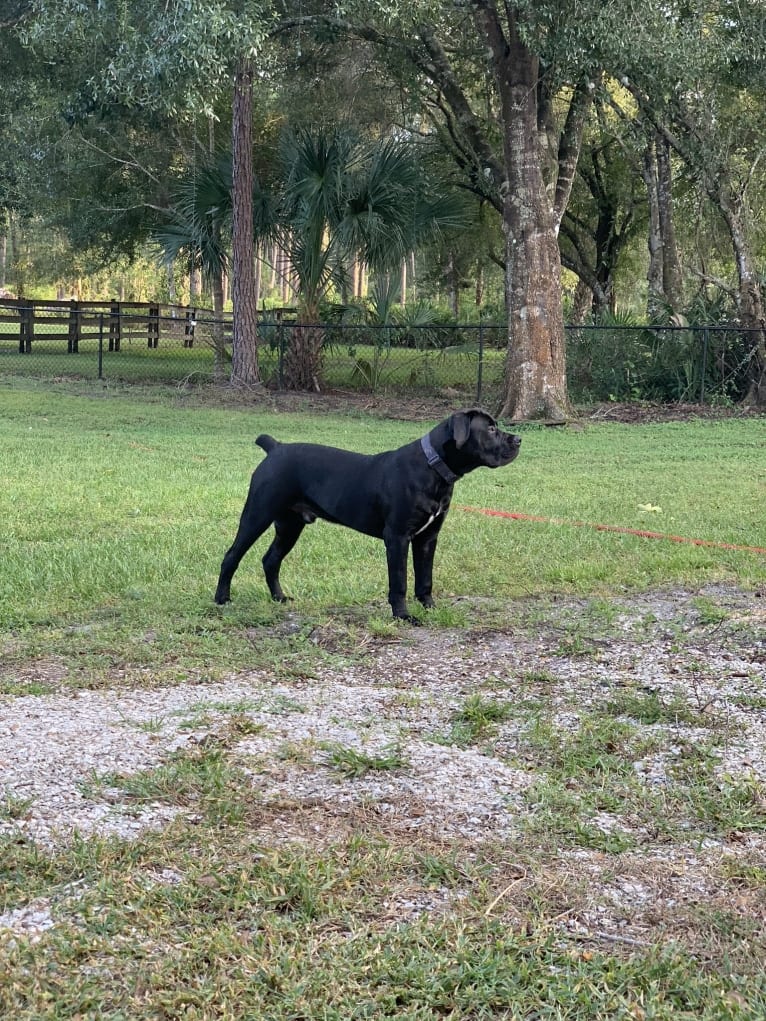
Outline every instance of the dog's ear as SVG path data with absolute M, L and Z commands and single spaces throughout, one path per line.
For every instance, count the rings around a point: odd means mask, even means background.
M 457 448 L 461 448 L 468 438 L 470 431 L 471 417 L 469 412 L 457 412 L 450 416 L 450 427 L 453 439 Z

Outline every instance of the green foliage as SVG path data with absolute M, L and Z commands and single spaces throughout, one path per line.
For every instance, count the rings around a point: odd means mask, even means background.
M 189 173 L 179 182 L 170 198 L 168 221 L 153 232 L 153 239 L 160 249 L 164 261 L 171 265 L 181 257 L 189 268 L 201 269 L 208 281 L 223 273 L 228 268 L 232 207 L 232 169 L 230 152 L 224 152 L 212 157 L 200 151 Z
M 172 117 L 201 113 L 213 117 L 215 98 L 229 83 L 232 64 L 240 57 L 252 55 L 261 48 L 272 15 L 269 3 L 250 0 L 235 5 L 223 0 L 206 0 L 192 3 L 181 0 L 159 5 L 150 0 L 127 4 L 119 0 L 107 0 L 98 4 L 84 4 L 78 0 L 32 0 L 30 13 L 20 28 L 21 39 L 42 55 L 54 54 L 65 37 L 68 47 L 82 48 L 91 55 L 91 64 L 85 88 L 93 104 L 117 103 L 132 109 L 159 110 Z M 92 62 L 93 51 L 104 57 Z
M 304 315 L 311 321 L 318 319 L 319 307 L 331 284 L 341 287 L 346 277 L 348 259 L 358 258 L 378 274 L 399 265 L 402 259 L 429 235 L 440 230 L 459 226 L 461 207 L 453 195 L 443 195 L 434 200 L 426 197 L 428 182 L 420 166 L 418 149 L 410 143 L 389 139 L 370 144 L 348 130 L 301 129 L 285 134 L 281 151 L 282 183 L 280 204 L 277 214 L 281 244 L 299 281 Z
M 580 401 L 633 400 L 734 402 L 747 393 L 750 365 L 757 336 L 732 326 L 688 328 L 670 324 L 654 328 L 631 324 L 632 315 L 628 313 L 620 317 L 603 316 L 597 325 L 567 328 L 567 364 L 569 383 L 573 399 Z
M 376 143 L 366 141 L 350 130 L 303 129 L 284 132 L 277 165 L 271 168 L 272 183 L 253 182 L 254 232 L 259 241 L 277 239 L 289 262 L 289 270 L 299 283 L 302 321 L 315 322 L 320 319 L 320 308 L 332 289 L 343 288 L 350 258 L 359 258 L 379 274 L 399 265 L 404 256 L 437 232 L 456 228 L 462 221 L 463 204 L 452 193 L 428 199 L 428 178 L 422 166 L 422 153 L 412 144 L 389 139 Z M 231 213 L 231 159 L 226 152 L 211 160 L 202 155 L 171 197 L 171 213 L 167 224 L 154 233 L 167 260 L 189 253 L 209 272 L 222 266 Z M 390 305 L 393 291 L 383 300 Z

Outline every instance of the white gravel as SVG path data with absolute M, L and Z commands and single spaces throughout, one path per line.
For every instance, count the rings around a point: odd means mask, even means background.
M 681 697 L 689 707 L 727 724 L 728 739 L 718 751 L 720 772 L 766 785 L 766 661 L 764 599 L 730 589 L 712 592 L 738 626 L 718 627 L 695 618 L 693 593 L 663 593 L 622 600 L 623 612 L 586 655 L 568 650 L 562 637 L 586 604 L 562 601 L 547 608 L 537 624 L 506 633 L 419 629 L 403 632 L 400 641 L 379 644 L 344 668 L 323 667 L 316 678 L 280 684 L 261 672 L 234 676 L 222 684 L 183 683 L 158 689 L 67 691 L 65 670 L 59 669 L 60 690 L 46 695 L 0 696 L 0 830 L 51 848 L 74 834 L 113 834 L 129 840 L 149 827 L 164 827 L 181 809 L 157 803 L 136 808 L 116 789 L 93 782 L 106 774 L 132 774 L 158 766 L 172 753 L 223 733 L 234 711 L 245 714 L 257 728 L 230 744 L 228 751 L 251 779 L 253 799 L 268 803 L 290 802 L 330 808 L 364 807 L 398 831 L 477 842 L 512 838 L 529 811 L 523 794 L 539 773 L 523 760 L 523 739 L 535 711 L 525 708 L 525 699 L 534 696 L 545 707 L 546 719 L 564 735 L 577 729 L 583 715 L 621 690 L 650 691 L 668 699 Z M 487 742 L 465 748 L 447 743 L 455 711 L 475 692 L 510 704 L 511 713 Z M 648 786 L 664 784 L 676 743 L 706 740 L 706 728 L 656 723 L 668 736 L 663 752 L 637 760 L 632 767 Z M 329 763 L 328 743 L 376 755 L 394 747 L 404 760 L 401 768 L 345 777 Z M 46 903 L 34 903 L 0 916 L 0 929 L 41 933 L 52 923 Z M 648 896 L 642 879 L 613 877 L 603 896 L 612 907 L 643 903 Z M 628 825 L 618 815 L 603 813 L 591 822 L 607 833 Z M 759 839 L 739 841 L 740 848 L 760 847 Z M 49 678 L 57 665 L 46 665 Z

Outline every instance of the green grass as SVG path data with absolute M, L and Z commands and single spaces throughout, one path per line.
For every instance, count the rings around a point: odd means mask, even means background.
M 417 438 L 427 425 L 382 420 L 360 413 L 314 417 L 246 407 L 198 407 L 173 394 L 116 392 L 86 387 L 83 395 L 69 387 L 3 390 L 0 408 L 0 511 L 3 570 L 0 574 L 0 638 L 6 663 L 43 659 L 66 664 L 68 683 L 97 686 L 108 672 L 121 669 L 130 683 L 175 683 L 185 676 L 217 677 L 246 665 L 274 665 L 287 676 L 309 673 L 317 659 L 353 653 L 366 619 L 373 632 L 388 632 L 385 559 L 378 541 L 320 522 L 308 529 L 283 569 L 283 585 L 295 601 L 285 609 L 269 601 L 259 561 L 268 539 L 264 538 L 245 559 L 232 585 L 233 602 L 222 610 L 211 603 L 221 557 L 233 538 L 252 470 L 261 455 L 252 441 L 260 431 L 271 432 L 286 440 L 306 438 L 365 451 L 383 450 Z M 436 563 L 434 626 L 464 624 L 466 608 L 452 605 L 453 596 L 510 598 L 547 593 L 599 594 L 621 589 L 727 580 L 755 587 L 766 578 L 766 557 L 555 524 L 494 519 L 462 510 L 468 506 L 658 530 L 723 542 L 766 546 L 766 520 L 759 472 L 766 429 L 761 419 L 640 426 L 602 425 L 579 431 L 525 428 L 521 457 L 506 470 L 476 472 L 456 485 L 453 509 L 442 532 Z M 314 627 L 330 611 L 345 633 L 330 648 L 315 640 Z M 592 652 L 588 633 L 574 625 L 561 640 L 568 651 Z M 38 691 L 40 682 L 12 681 L 0 670 L 0 690 Z M 643 505 L 662 506 L 647 523 Z
M 198 638 L 213 641 L 222 621 L 209 602 L 222 553 L 232 539 L 252 469 L 262 455 L 252 443 L 257 432 L 271 432 L 286 440 L 306 438 L 372 452 L 415 439 L 425 428 L 417 424 L 384 421 L 362 414 L 321 416 L 277 414 L 267 410 L 192 408 L 173 398 L 142 401 L 103 389 L 74 397 L 65 387 L 51 391 L 2 391 L 2 488 L 0 492 L 5 566 L 0 612 L 13 625 L 66 618 L 72 626 L 86 624 L 115 627 L 125 613 L 132 621 L 170 604 L 199 621 Z M 555 591 L 587 591 L 725 577 L 756 586 L 766 575 L 766 557 L 555 525 L 491 519 L 459 509 L 472 506 L 660 531 L 730 543 L 766 546 L 762 483 L 759 479 L 766 424 L 752 419 L 640 426 L 603 425 L 579 431 L 526 428 L 521 456 L 508 470 L 476 472 L 458 484 L 437 563 L 437 592 L 502 596 Z M 284 568 L 286 586 L 302 607 L 380 604 L 385 572 L 378 542 L 320 523 L 309 530 Z M 233 615 L 247 602 L 248 616 L 269 624 L 275 614 L 265 595 L 254 553 L 235 577 Z M 663 509 L 650 515 L 640 508 L 649 504 Z
M 465 699 L 463 705 L 452 714 L 450 731 L 444 735 L 438 735 L 434 738 L 440 743 L 462 747 L 466 747 L 492 736 L 496 729 L 496 725 L 506 720 L 512 715 L 513 707 L 508 703 L 502 702 L 475 693 Z
M 676 724 L 681 723 L 701 723 L 701 714 L 692 711 L 680 694 L 669 698 L 662 698 L 655 692 L 649 692 L 622 690 L 606 703 L 606 712 L 616 716 L 626 716 L 647 725 L 662 723 Z
M 27 886 L 48 903 L 55 925 L 36 942 L 20 939 L 0 944 L 0 1014 L 13 1019 L 122 1018 L 234 1018 L 423 1019 L 559 1018 L 568 1021 L 650 1017 L 659 1021 L 756 1019 L 766 1010 L 766 984 L 761 970 L 745 976 L 710 968 L 673 945 L 610 954 L 588 944 L 566 943 L 543 923 L 518 928 L 486 914 L 486 900 L 453 898 L 454 912 L 446 917 L 426 913 L 400 925 L 386 924 L 387 903 L 402 889 L 412 897 L 441 891 L 448 899 L 467 883 L 496 883 L 511 865 L 498 850 L 455 868 L 454 860 L 409 847 L 394 848 L 360 834 L 328 848 L 319 863 L 301 846 L 267 849 L 241 831 L 222 825 L 207 829 L 174 828 L 172 843 L 151 835 L 129 846 L 105 841 L 77 842 L 57 855 L 45 857 L 19 842 L 3 847 L 0 876 L 25 874 Z M 720 929 L 731 922 L 719 916 L 712 920 Z M 482 896 L 489 897 L 496 888 L 488 884 Z M 753 881 L 739 871 L 737 883 Z
M 400 745 L 394 744 L 388 745 L 382 749 L 379 754 L 372 754 L 331 742 L 322 746 L 326 754 L 328 764 L 340 773 L 349 778 L 359 778 L 370 772 L 386 772 L 406 769 L 408 763 Z
M 643 848 L 695 856 L 705 841 L 759 839 L 766 828 L 763 785 L 754 778 L 721 775 L 716 754 L 731 736 L 725 712 L 694 703 L 694 693 L 596 686 L 589 673 L 617 631 L 625 592 L 723 582 L 754 590 L 766 582 L 766 557 L 549 524 L 485 518 L 459 509 L 471 505 L 766 546 L 762 480 L 764 421 L 750 420 L 559 430 L 525 427 L 521 457 L 507 470 L 475 473 L 459 483 L 437 556 L 434 592 L 441 605 L 417 634 L 449 627 L 469 641 L 488 629 L 546 642 L 540 656 L 509 676 L 502 662 L 487 664 L 487 683 L 446 703 L 441 721 L 453 745 L 508 756 L 508 766 L 531 773 L 518 814 L 518 837 L 487 844 L 392 831 L 370 803 L 331 805 L 264 797 L 252 774 L 319 764 L 354 779 L 408 775 L 407 718 L 429 708 L 415 681 L 393 690 L 404 737 L 374 752 L 323 742 L 321 732 L 281 743 L 271 761 L 237 756 L 238 743 L 308 709 L 303 684 L 327 664 L 363 663 L 370 647 L 405 646 L 414 632 L 390 622 L 381 543 L 321 522 L 308 529 L 282 572 L 293 603 L 279 607 L 269 601 L 260 566 L 265 537 L 234 578 L 232 604 L 220 609 L 211 602 L 221 557 L 232 539 L 258 452 L 252 440 L 261 431 L 375 452 L 414 439 L 428 424 L 388 421 L 357 412 L 324 416 L 278 413 L 267 402 L 218 407 L 168 391 L 128 392 L 84 384 L 0 389 L 0 699 L 67 689 L 156 687 L 262 669 L 268 678 L 296 678 L 295 696 L 254 685 L 252 697 L 198 701 L 174 721 L 179 731 L 205 729 L 205 740 L 140 773 L 94 772 L 82 792 L 144 811 L 159 802 L 179 809 L 173 822 L 134 841 L 74 838 L 54 850 L 35 847 L 23 833 L 31 801 L 0 786 L 0 911 L 49 910 L 53 926 L 34 938 L 0 929 L 0 1016 L 26 1021 L 90 1018 L 296 1019 L 633 1019 L 760 1019 L 766 1015 L 761 902 L 765 885 L 762 854 L 715 859 L 719 887 L 709 904 L 678 901 L 637 941 L 602 932 L 583 939 L 565 921 L 593 908 L 580 855 L 615 873 Z M 636 650 L 658 625 L 668 630 L 681 659 L 699 636 L 738 626 L 728 607 L 707 595 L 694 600 L 686 624 L 647 617 L 634 636 Z M 559 703 L 557 656 L 579 665 L 583 702 Z M 665 781 L 654 789 L 637 777 L 633 763 L 663 756 Z M 152 738 L 168 720 L 159 715 L 125 729 Z M 761 694 L 752 686 L 736 703 L 763 710 Z M 705 744 L 684 739 L 685 727 L 704 728 Z M 552 607 L 541 626 L 531 595 Z M 568 727 L 553 724 L 556 711 L 568 716 Z

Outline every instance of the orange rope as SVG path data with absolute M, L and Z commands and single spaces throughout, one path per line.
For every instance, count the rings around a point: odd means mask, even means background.
M 492 517 L 532 522 L 590 528 L 601 531 L 632 535 L 644 538 L 658 539 L 707 547 L 766 555 L 766 548 L 755 546 L 733 544 L 632 528 L 581 521 L 571 520 L 482 508 L 464 506 L 457 509 L 472 513 L 477 513 Z

